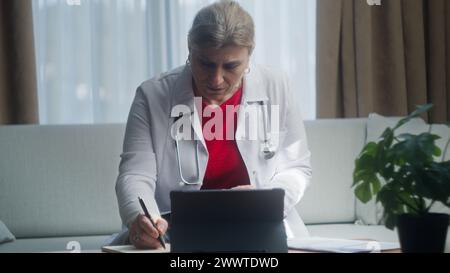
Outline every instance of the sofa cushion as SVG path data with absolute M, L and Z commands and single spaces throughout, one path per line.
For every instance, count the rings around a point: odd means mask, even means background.
M 367 123 L 367 143 L 371 141 L 377 141 L 386 128 L 389 127 L 393 128 L 402 117 L 385 117 L 374 113 L 369 115 Z M 366 204 L 364 204 L 357 199 L 356 207 L 357 217 L 364 222 L 362 223 L 373 225 L 382 224 L 383 209 L 380 203 L 376 204 L 374 199 L 373 199 Z M 418 134 L 429 131 L 430 125 L 426 123 L 420 118 L 415 118 L 398 129 L 395 134 L 397 136 L 404 133 Z M 446 125 L 438 124 L 431 124 L 431 132 L 442 137 L 435 143 L 443 150 L 444 150 L 446 143 L 450 136 L 450 129 Z M 450 213 L 450 209 L 439 203 L 435 203 L 431 210 L 433 212 Z M 446 154 L 446 159 L 450 158 L 450 148 Z M 436 160 L 441 160 L 441 158 L 436 158 Z
M 351 188 L 352 180 L 352 174 L 354 166 L 354 161 L 364 143 L 366 119 L 335 119 L 333 120 L 323 120 L 305 121 L 305 128 L 311 153 L 311 162 L 313 174 L 311 183 L 304 196 L 296 207 L 300 215 L 305 223 L 326 223 L 351 222 L 355 220 L 355 197 Z
M 0 220 L 0 244 L 8 242 L 14 241 L 15 239 L 14 235 L 11 233 L 4 223 Z
M 17 238 L 77 236 L 105 234 L 110 234 L 120 230 L 121 224 L 114 187 L 117 176 L 124 131 L 124 124 L 105 124 L 105 125 L 11 126 L 0 126 L 0 151 L 2 151 L 2 162 L 0 166 L 0 217 Z
M 70 237 L 39 238 L 22 239 L 18 239 L 13 242 L 2 244 L 0 246 L 0 253 L 22 253 L 45 252 L 63 252 L 73 250 L 76 248 L 71 245 L 75 245 L 79 244 L 81 251 L 100 251 L 101 247 L 105 245 L 105 243 L 110 236 L 108 234 L 104 236 L 92 236 Z

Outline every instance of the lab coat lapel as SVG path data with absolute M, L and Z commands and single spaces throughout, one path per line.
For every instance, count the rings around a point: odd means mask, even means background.
M 183 112 L 183 114 L 189 114 L 191 118 L 191 122 L 192 128 L 194 132 L 194 139 L 199 140 L 206 150 L 205 141 L 203 135 L 201 119 L 200 120 L 202 107 L 201 102 L 201 98 L 195 98 L 193 89 L 192 84 L 192 74 L 190 66 L 186 65 L 183 71 L 181 76 L 176 83 L 173 91 L 172 92 L 172 109 L 177 105 L 186 105 L 189 109 L 189 113 Z M 171 113 L 171 117 L 178 117 L 180 113 Z
M 248 108 L 256 106 L 254 105 L 264 101 L 268 102 L 268 98 L 264 87 L 261 83 L 261 79 L 257 70 L 250 66 L 250 72 L 244 76 L 244 81 L 243 94 L 241 104 L 239 111 L 236 132 L 236 140 L 237 146 L 246 166 L 250 180 L 252 185 L 259 186 L 259 183 L 257 175 L 258 164 L 255 160 L 255 155 L 259 155 L 259 141 L 249 139 L 250 136 L 251 124 L 246 124 L 246 113 L 251 113 L 252 111 Z M 261 121 L 258 120 L 258 126 Z
M 250 64 L 250 72 L 244 76 L 243 90 L 243 94 L 241 104 L 240 114 L 238 115 L 238 119 L 236 131 L 236 140 L 243 140 L 248 139 L 248 131 L 245 124 L 245 114 L 254 103 L 267 102 L 268 98 L 263 85 L 261 83 L 261 79 L 259 73 Z

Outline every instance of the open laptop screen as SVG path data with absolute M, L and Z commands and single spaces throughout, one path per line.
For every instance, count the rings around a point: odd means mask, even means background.
M 256 190 L 212 190 L 190 191 L 171 191 L 171 220 L 170 237 L 172 252 L 287 252 L 286 235 L 283 223 L 284 195 L 284 189 L 260 189 Z

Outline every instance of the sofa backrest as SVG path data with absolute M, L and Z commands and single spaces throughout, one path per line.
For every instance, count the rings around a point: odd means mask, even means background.
M 0 164 L 0 218 L 17 238 L 57 236 L 73 236 L 111 234 L 120 230 L 121 226 L 114 188 L 118 172 L 118 167 L 125 128 L 125 124 L 105 124 L 107 125 L 0 126 L 0 149 L 2 157 Z M 305 125 L 312 157 L 313 180 L 304 197 L 297 207 L 300 214 L 306 223 L 330 223 L 355 221 L 355 198 L 350 187 L 354 160 L 362 147 L 365 139 L 365 119 L 360 119 L 348 120 L 324 120 L 306 121 Z
M 311 162 L 313 175 L 312 181 L 304 196 L 296 208 L 304 221 L 308 224 L 352 222 L 356 220 L 355 202 L 356 202 L 352 187 L 352 174 L 354 167 L 354 161 L 360 152 L 365 142 L 366 134 L 366 119 L 333 119 L 331 120 L 323 120 L 305 121 L 305 127 L 308 140 L 308 144 L 311 152 Z
M 121 224 L 114 187 L 118 172 L 119 157 L 121 152 L 124 132 L 124 125 L 68 125 L 46 126 L 0 126 L 0 149 L 1 153 L 0 168 L 0 218 L 17 238 L 34 237 L 73 236 L 112 234 L 120 230 Z

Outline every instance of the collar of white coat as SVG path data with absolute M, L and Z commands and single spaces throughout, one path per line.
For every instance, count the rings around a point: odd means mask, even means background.
M 184 105 L 189 106 L 190 112 L 176 113 L 171 113 L 171 118 L 186 114 L 192 114 L 196 111 L 195 107 L 194 94 L 192 83 L 192 73 L 189 65 L 185 65 L 179 77 L 174 86 L 174 88 L 171 92 L 172 107 L 176 105 Z M 244 83 L 242 100 L 241 104 L 245 106 L 252 103 L 259 102 L 268 102 L 268 97 L 262 84 L 262 80 L 257 66 L 250 64 L 250 72 L 244 75 Z

